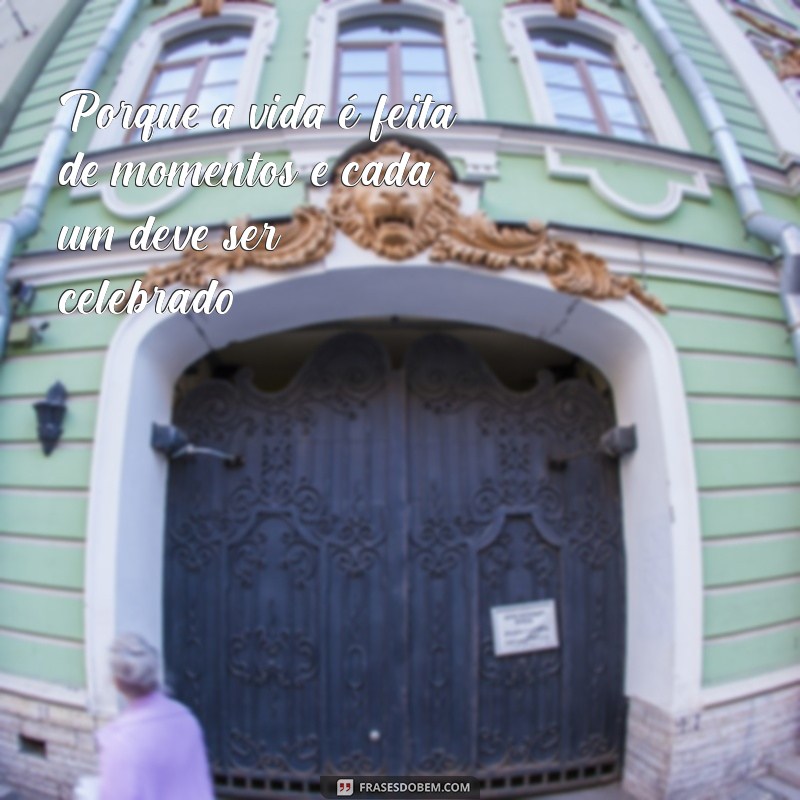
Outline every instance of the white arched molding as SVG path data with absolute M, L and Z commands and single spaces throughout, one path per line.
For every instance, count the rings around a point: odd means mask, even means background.
M 109 97 L 102 100 L 116 106 L 121 102 L 136 104 L 141 96 L 159 56 L 164 47 L 177 39 L 187 35 L 228 26 L 250 30 L 250 37 L 236 94 L 228 101 L 236 106 L 231 127 L 247 126 L 250 105 L 254 101 L 265 63 L 277 34 L 278 18 L 274 7 L 257 3 L 228 0 L 219 16 L 203 17 L 198 6 L 174 13 L 151 24 L 130 47 Z M 98 130 L 91 140 L 91 150 L 108 149 L 123 146 L 125 132 L 119 125 L 114 124 L 103 130 Z
M 331 0 L 321 3 L 310 19 L 307 41 L 308 64 L 305 93 L 310 102 L 324 104 L 329 117 L 336 118 L 338 108 L 333 108 L 336 55 L 339 27 L 343 23 L 365 17 L 386 16 L 407 16 L 434 22 L 441 25 L 447 52 L 454 107 L 461 120 L 485 120 L 485 110 L 477 65 L 477 46 L 472 22 L 462 6 L 449 0 L 402 0 L 390 4 L 373 0 Z
M 601 370 L 613 386 L 618 425 L 637 424 L 639 447 L 620 466 L 626 558 L 626 694 L 674 715 L 696 712 L 701 704 L 702 589 L 700 528 L 695 472 L 686 399 L 676 350 L 659 319 L 632 299 L 591 303 L 553 290 L 545 275 L 511 271 L 494 274 L 450 264 L 431 265 L 424 255 L 403 264 L 385 263 L 341 237 L 324 264 L 293 274 L 267 273 L 252 269 L 230 275 L 227 284 L 235 296 L 232 314 L 187 317 L 177 314 L 155 314 L 151 308 L 129 318 L 117 329 L 106 357 L 97 421 L 90 488 L 86 573 L 86 648 L 90 703 L 94 713 L 113 713 L 117 700 L 107 667 L 108 648 L 117 632 L 136 631 L 162 646 L 164 637 L 162 595 L 168 464 L 150 445 L 151 424 L 171 421 L 175 382 L 187 366 L 214 348 L 280 331 L 346 319 L 404 316 L 473 323 L 543 339 L 587 359 Z
M 517 5 L 504 7 L 502 14 L 502 26 L 512 56 L 519 64 L 534 119 L 537 124 L 556 126 L 556 118 L 543 77 L 534 52 L 529 33 L 536 28 L 558 29 L 586 36 L 611 46 L 631 83 L 646 115 L 657 143 L 664 146 L 679 149 L 689 149 L 689 143 L 662 85 L 654 64 L 645 48 L 628 29 L 607 18 L 587 12 L 579 12 L 575 19 L 566 19 L 558 16 L 550 6 Z

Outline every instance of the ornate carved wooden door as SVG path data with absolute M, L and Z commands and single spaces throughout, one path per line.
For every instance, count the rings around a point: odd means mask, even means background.
M 286 391 L 271 395 L 257 391 L 243 373 L 234 382 L 210 381 L 189 394 L 176 410 L 176 421 L 196 443 L 240 453 L 246 464 L 237 470 L 201 457 L 171 464 L 167 523 L 165 597 L 166 659 L 175 694 L 193 707 L 203 724 L 221 792 L 230 797 L 316 793 L 319 774 L 473 774 L 484 779 L 487 794 L 512 795 L 607 779 L 618 775 L 623 731 L 624 578 L 615 466 L 593 452 L 598 438 L 613 422 L 605 400 L 587 384 L 576 380 L 556 383 L 544 373 L 534 391 L 516 395 L 500 385 L 476 355 L 451 337 L 428 337 L 410 349 L 404 372 L 392 373 L 384 350 L 367 336 L 345 334 L 323 345 Z M 556 602 L 560 648 L 513 656 L 495 657 L 490 620 L 490 609 L 538 599 Z

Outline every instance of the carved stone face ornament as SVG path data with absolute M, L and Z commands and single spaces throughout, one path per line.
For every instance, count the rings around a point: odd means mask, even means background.
M 453 189 L 450 169 L 443 161 L 418 150 L 411 150 L 412 163 L 428 161 L 436 175 L 429 186 L 385 186 L 377 187 L 360 185 L 350 188 L 341 183 L 341 169 L 337 173 L 328 207 L 335 224 L 347 235 L 362 247 L 391 260 L 406 260 L 428 249 L 455 220 L 458 215 L 459 200 Z M 397 142 L 389 142 L 370 152 L 354 158 L 361 168 L 371 161 L 393 162 L 401 158 L 405 150 Z
M 634 278 L 614 275 L 601 258 L 581 250 L 576 244 L 553 238 L 543 224 L 533 221 L 527 227 L 501 226 L 480 213 L 470 216 L 461 215 L 451 168 L 439 158 L 417 149 L 410 150 L 412 163 L 429 162 L 436 175 L 429 185 L 382 186 L 362 185 L 347 187 L 341 183 L 341 169 L 336 176 L 326 208 L 298 207 L 291 222 L 275 227 L 282 240 L 275 251 L 225 251 L 221 244 L 208 246 L 205 252 L 187 252 L 175 263 L 150 270 L 141 285 L 147 291 L 177 283 L 204 287 L 228 273 L 250 267 L 273 271 L 293 269 L 319 262 L 334 249 L 337 229 L 363 248 L 387 260 L 404 261 L 428 251 L 432 262 L 455 262 L 493 270 L 514 269 L 545 274 L 556 290 L 595 300 L 632 297 L 653 311 L 667 313 L 660 300 L 648 294 Z M 386 142 L 373 150 L 353 157 L 362 167 L 372 161 L 395 162 L 407 151 L 398 142 Z

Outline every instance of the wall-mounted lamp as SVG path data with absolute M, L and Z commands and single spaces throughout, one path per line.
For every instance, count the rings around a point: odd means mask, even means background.
M 176 426 L 153 423 L 151 435 L 151 445 L 154 450 L 163 454 L 170 460 L 174 460 L 190 456 L 203 455 L 222 460 L 228 467 L 241 467 L 244 462 L 241 456 L 227 453 L 216 449 L 194 445 L 190 442 L 186 433 Z
M 37 434 L 45 455 L 49 456 L 55 448 L 63 432 L 63 422 L 66 412 L 67 390 L 61 382 L 57 381 L 48 390 L 44 400 L 39 401 L 33 404 L 37 419 Z
M 617 426 L 604 433 L 600 438 L 596 447 L 567 454 L 550 456 L 548 462 L 551 469 L 558 471 L 562 471 L 568 466 L 569 462 L 582 456 L 602 454 L 609 458 L 618 459 L 635 451 L 638 445 L 637 436 L 637 430 L 635 425 L 629 426 Z

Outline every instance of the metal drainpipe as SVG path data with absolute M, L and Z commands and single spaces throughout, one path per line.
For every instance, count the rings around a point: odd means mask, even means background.
M 800 366 L 800 228 L 792 222 L 775 217 L 765 212 L 750 172 L 724 115 L 700 72 L 652 0 L 636 0 L 636 4 L 642 16 L 665 51 L 695 102 L 714 144 L 747 232 L 780 249 L 783 255 L 780 293 L 797 362 Z
M 6 276 L 16 247 L 19 242 L 33 235 L 38 229 L 50 191 L 56 180 L 63 155 L 72 136 L 71 125 L 77 98 L 59 110 L 43 143 L 27 184 L 23 198 L 17 211 L 13 216 L 0 221 L 0 360 L 5 355 L 7 336 L 10 323 L 10 306 Z M 142 0 L 122 0 L 94 47 L 84 62 L 70 89 L 93 89 L 97 81 L 133 17 L 138 10 Z

